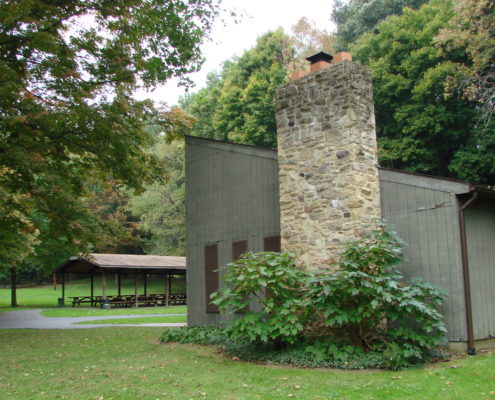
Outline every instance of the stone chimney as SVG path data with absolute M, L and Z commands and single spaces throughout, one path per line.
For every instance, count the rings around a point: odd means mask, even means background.
M 296 252 L 300 259 L 310 269 L 335 269 L 344 243 L 366 232 L 368 224 L 380 217 L 379 185 L 377 165 L 375 122 L 370 73 L 368 69 L 351 61 L 350 53 L 337 53 L 334 58 L 334 64 L 330 64 L 332 56 L 321 53 L 307 58 L 312 64 L 311 72 L 279 88 L 276 97 L 276 109 L 277 125 L 282 249 Z

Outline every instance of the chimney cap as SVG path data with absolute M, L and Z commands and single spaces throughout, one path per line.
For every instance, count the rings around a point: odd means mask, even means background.
M 311 62 L 311 64 L 314 64 L 321 61 L 325 61 L 329 63 L 331 63 L 333 56 L 327 53 L 323 52 L 319 52 L 319 53 L 313 55 L 306 58 L 306 60 Z

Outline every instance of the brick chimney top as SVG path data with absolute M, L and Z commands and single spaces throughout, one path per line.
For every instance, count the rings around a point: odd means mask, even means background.
M 310 61 L 311 65 L 310 66 L 310 73 L 314 73 L 330 66 L 333 58 L 331 55 L 324 52 L 320 52 L 318 53 L 306 58 L 306 60 Z

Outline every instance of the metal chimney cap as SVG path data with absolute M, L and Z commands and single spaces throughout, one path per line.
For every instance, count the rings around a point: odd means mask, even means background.
M 311 62 L 311 64 L 314 64 L 321 61 L 325 61 L 329 63 L 331 63 L 333 58 L 333 56 L 327 53 L 323 52 L 319 52 L 319 53 L 313 55 L 306 58 L 307 61 Z

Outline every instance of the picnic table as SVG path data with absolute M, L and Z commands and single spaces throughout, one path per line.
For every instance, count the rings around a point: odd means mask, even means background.
M 69 297 L 73 307 L 86 303 L 90 304 L 93 307 L 98 306 L 105 302 L 116 307 L 131 307 L 135 305 L 153 306 L 180 305 L 187 305 L 187 298 L 186 294 L 169 294 L 168 299 L 166 294 L 148 294 L 146 295 L 138 295 L 137 300 L 135 295 L 120 295 L 102 297 L 104 296 L 79 296 Z

